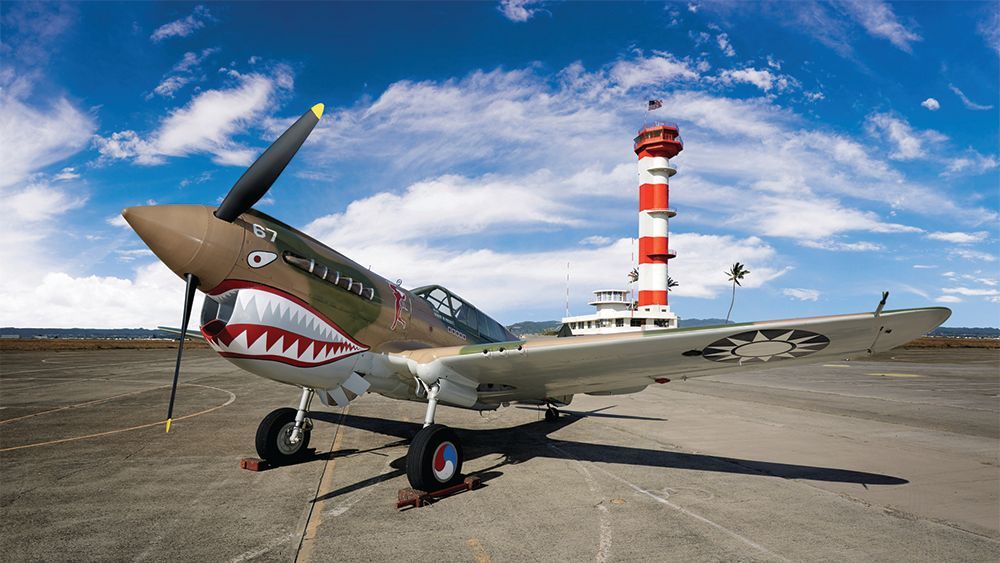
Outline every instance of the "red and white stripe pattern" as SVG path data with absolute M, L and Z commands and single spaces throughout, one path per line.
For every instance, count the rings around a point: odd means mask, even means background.
M 669 189 L 668 180 L 671 170 L 666 153 L 655 148 L 640 151 L 638 163 L 640 200 L 639 211 L 639 253 L 638 306 L 651 308 L 668 306 L 667 287 L 667 261 L 675 255 L 669 249 L 669 239 L 668 218 L 675 214 L 669 207 Z

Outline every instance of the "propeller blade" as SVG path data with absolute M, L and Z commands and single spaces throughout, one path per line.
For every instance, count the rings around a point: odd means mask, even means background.
M 168 433 L 170 429 L 172 421 L 172 416 L 179 376 L 183 348 L 192 307 L 194 295 L 199 282 L 197 277 L 189 273 L 185 275 L 186 284 L 185 297 L 183 313 L 183 317 L 180 329 L 180 337 L 171 392 L 168 409 L 166 424 L 166 432 Z
M 215 212 L 215 216 L 227 222 L 231 222 L 248 210 L 265 194 L 296 153 L 322 116 L 325 106 L 320 102 L 307 111 L 290 127 L 250 166 L 233 187 Z

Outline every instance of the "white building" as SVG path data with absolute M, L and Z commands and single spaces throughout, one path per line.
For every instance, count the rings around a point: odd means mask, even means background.
M 679 318 L 666 307 L 660 307 L 655 310 L 638 310 L 634 301 L 630 299 L 628 290 L 602 289 L 594 291 L 595 299 L 588 304 L 597 308 L 593 314 L 564 317 L 562 321 L 573 335 L 607 334 L 648 330 L 660 330 L 666 328 L 677 328 Z

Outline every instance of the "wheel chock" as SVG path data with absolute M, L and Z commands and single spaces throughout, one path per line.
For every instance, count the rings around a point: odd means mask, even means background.
M 243 458 L 240 462 L 240 468 L 256 472 L 264 471 L 273 467 L 270 463 L 265 460 L 257 458 Z
M 396 508 L 401 509 L 410 506 L 417 508 L 430 504 L 435 500 L 463 491 L 469 491 L 477 489 L 481 486 L 481 478 L 474 476 L 467 476 L 459 483 L 443 489 L 431 492 L 427 492 L 409 488 L 400 489 L 398 492 L 398 498 Z

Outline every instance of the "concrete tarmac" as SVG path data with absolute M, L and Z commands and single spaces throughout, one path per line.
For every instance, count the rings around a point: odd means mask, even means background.
M 557 423 L 546 423 L 538 410 L 514 406 L 484 414 L 442 407 L 437 421 L 457 428 L 466 450 L 466 471 L 483 477 L 485 488 L 452 496 L 423 509 L 395 510 L 396 490 L 407 486 L 404 467 L 407 440 L 419 429 L 425 407 L 366 394 L 346 408 L 313 412 L 315 457 L 297 465 L 256 473 L 238 468 L 240 458 L 252 455 L 255 426 L 270 410 L 296 404 L 299 390 L 246 374 L 206 349 L 187 352 L 171 434 L 162 432 L 174 356 L 171 350 L 4 352 L 0 360 L 0 551 L 10 561 L 120 560 L 141 561 L 383 561 L 387 560 L 544 561 L 1000 561 L 1000 351 L 960 350 L 903 350 L 865 361 L 754 371 L 654 385 L 639 394 L 607 397 L 578 396 Z

